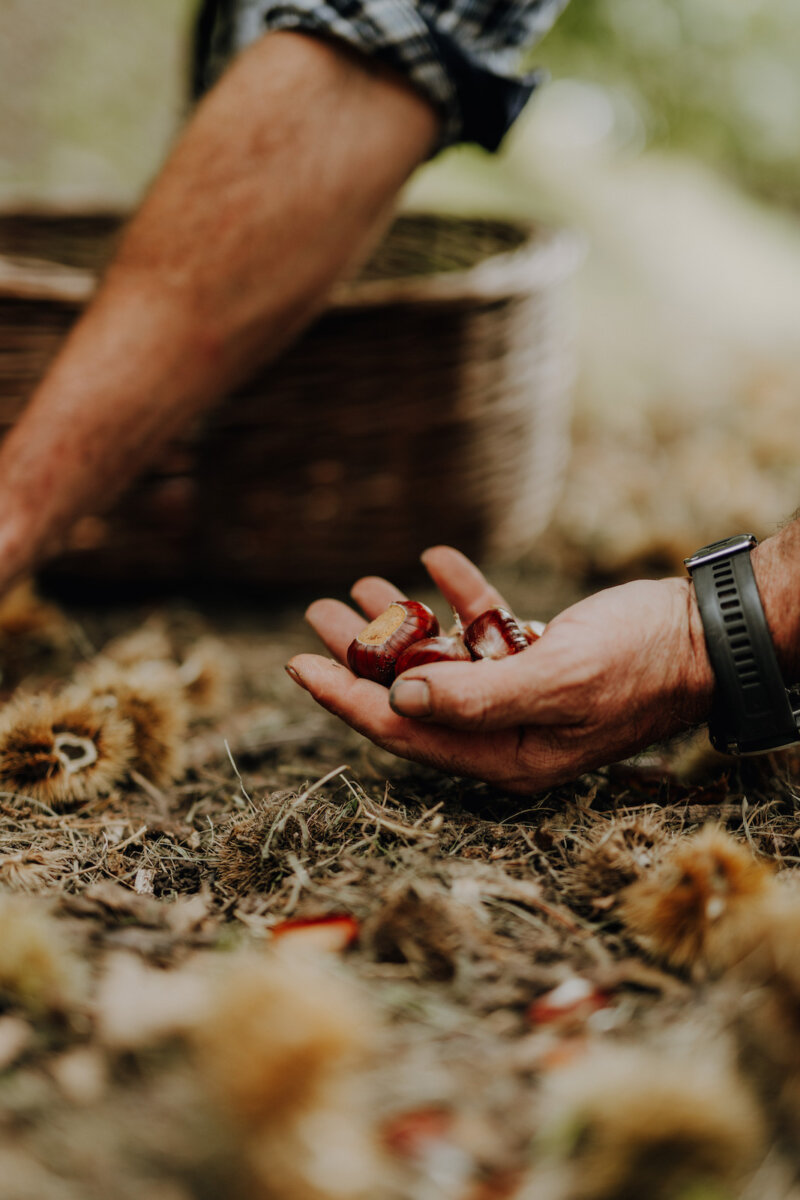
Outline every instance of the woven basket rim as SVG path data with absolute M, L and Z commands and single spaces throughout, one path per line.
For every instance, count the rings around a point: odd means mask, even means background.
M 470 220 L 506 224 L 525 233 L 525 239 L 518 247 L 496 253 L 467 268 L 382 279 L 346 281 L 333 286 L 329 299 L 328 309 L 364 309 L 402 305 L 473 303 L 521 294 L 545 287 L 572 273 L 583 256 L 583 244 L 580 235 L 570 230 L 550 227 L 529 221 L 477 217 Z M 0 254 L 0 298 L 63 303 L 81 307 L 91 299 L 98 286 L 99 277 L 95 272 L 44 259 Z M 418 211 L 401 214 L 412 219 L 448 219 L 446 214 Z M 23 214 L 35 216 L 53 214 Z
M 41 259 L 18 256 L 0 255 L 0 298 L 10 298 L 26 300 L 53 301 L 69 304 L 82 305 L 90 299 L 96 289 L 98 280 L 92 272 Z
M 526 232 L 526 240 L 516 248 L 492 254 L 471 267 L 449 271 L 379 280 L 345 282 L 332 289 L 333 307 L 350 308 L 426 303 L 469 302 L 507 297 L 548 286 L 571 273 L 582 257 L 581 238 L 570 231 L 550 228 L 529 222 L 504 221 L 508 225 Z M 405 215 L 425 217 L 440 214 L 414 213 Z M 488 222 L 497 223 L 497 218 L 485 218 Z

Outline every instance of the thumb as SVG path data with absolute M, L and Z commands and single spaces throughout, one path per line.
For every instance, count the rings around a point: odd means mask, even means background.
M 482 660 L 477 662 L 437 663 L 410 670 L 394 681 L 389 696 L 389 704 L 398 715 L 418 719 L 426 719 L 460 729 L 492 730 L 535 721 L 542 704 L 541 690 L 537 685 L 530 669 L 529 650 L 521 654 L 498 660 Z

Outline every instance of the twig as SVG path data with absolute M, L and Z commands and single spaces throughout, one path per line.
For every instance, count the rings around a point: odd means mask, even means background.
M 120 843 L 115 844 L 112 848 L 117 852 L 121 851 L 141 837 L 147 830 L 148 826 L 144 824 L 126 839 Z
M 311 885 L 311 879 L 305 868 L 294 853 L 289 852 L 287 856 L 287 861 L 293 872 L 291 891 L 288 901 L 281 911 L 284 917 L 288 917 L 294 911 L 303 888 Z
M 436 805 L 429 809 L 425 810 L 417 820 L 413 822 L 413 827 L 417 828 L 425 822 L 432 819 L 444 805 L 444 801 L 439 801 Z
M 44 802 L 37 800 L 30 796 L 19 793 L 7 792 L 0 792 L 0 799 L 20 800 L 27 804 L 34 805 L 42 810 L 51 817 L 58 820 L 59 816 L 51 807 L 47 806 Z
M 546 926 L 544 922 L 540 918 L 510 902 L 493 896 L 487 896 L 484 901 L 495 907 L 509 912 L 519 919 L 539 929 Z
M 132 769 L 130 773 L 131 780 L 137 784 L 149 797 L 158 803 L 164 808 L 168 803 L 165 793 L 158 788 L 144 776 Z
M 292 807 L 299 807 L 312 795 L 329 782 L 350 768 L 348 764 L 344 764 L 329 772 L 324 776 L 306 789 L 292 801 Z
M 277 831 L 281 825 L 286 814 L 292 806 L 292 800 L 290 796 L 283 803 L 270 827 L 266 838 L 261 849 L 261 857 L 263 861 L 268 857 L 272 841 Z
M 363 789 L 358 790 L 351 784 L 349 780 L 345 779 L 345 783 L 356 799 L 367 818 L 383 828 L 409 838 L 419 838 L 436 839 L 436 835 L 429 831 L 420 829 L 414 826 L 408 826 L 384 816 L 374 808 Z
M 747 798 L 743 795 L 742 800 L 741 811 L 742 823 L 746 838 L 755 857 L 762 853 L 756 846 L 752 837 L 747 816 L 747 810 L 749 806 Z
M 721 803 L 714 805 L 689 805 L 684 809 L 682 814 L 688 823 L 692 824 L 705 822 L 712 818 L 721 822 L 727 822 L 735 818 L 741 818 L 741 806 L 733 803 Z
M 568 930 L 575 935 L 585 937 L 588 931 L 577 923 L 572 916 L 566 915 L 543 900 L 531 895 L 524 898 L 508 897 L 499 897 L 483 889 L 485 898 L 495 903 L 502 901 L 503 906 L 518 912 L 517 905 L 538 911 Z M 481 880 L 478 885 L 481 887 Z
M 224 738 L 224 743 L 226 751 L 232 767 L 236 775 L 239 782 L 241 791 L 246 801 L 252 805 L 252 801 L 245 787 L 244 782 L 232 754 L 228 740 Z

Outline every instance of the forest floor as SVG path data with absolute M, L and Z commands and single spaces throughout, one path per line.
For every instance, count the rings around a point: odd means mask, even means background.
M 321 710 L 283 674 L 289 655 L 315 646 L 300 606 L 200 609 L 177 603 L 123 610 L 39 614 L 5 630 L 6 684 L 45 697 L 76 681 L 102 648 L 133 680 L 152 657 L 186 664 L 198 644 L 210 648 L 205 715 L 197 705 L 170 783 L 130 769 L 124 781 L 81 803 L 51 803 L 6 779 L 0 804 L 0 1195 L 5 1200 L 191 1200 L 195 1198 L 517 1200 L 798 1200 L 800 985 L 791 961 L 792 929 L 800 929 L 800 894 L 794 891 L 800 855 L 800 758 L 790 753 L 737 765 L 684 742 L 528 799 L 405 764 L 374 748 Z M 579 593 L 575 584 L 540 572 L 499 581 L 522 615 L 546 619 Z M 0 764 L 9 733 L 0 713 Z

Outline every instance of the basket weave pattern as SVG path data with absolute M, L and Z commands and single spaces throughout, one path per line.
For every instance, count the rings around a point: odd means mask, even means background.
M 572 376 L 571 314 L 566 287 L 575 259 L 574 244 L 562 235 L 537 235 L 501 223 L 402 217 L 362 277 L 337 292 L 329 309 L 280 361 L 259 374 L 177 442 L 107 517 L 79 522 L 70 551 L 56 564 L 57 571 L 97 580 L 231 580 L 256 583 L 343 583 L 366 570 L 402 576 L 413 570 L 422 548 L 446 540 L 482 560 L 513 558 L 528 548 L 550 518 L 562 482 L 569 444 L 569 393 Z M 113 236 L 113 224 L 18 218 L 0 223 L 0 308 L 0 427 L 10 427 L 86 299 Z M 8 259 L 11 246 L 23 259 Z

